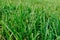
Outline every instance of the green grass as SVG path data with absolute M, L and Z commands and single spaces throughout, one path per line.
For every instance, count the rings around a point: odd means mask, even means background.
M 0 0 L 0 26 L 1 26 L 0 30 L 1 28 L 0 33 L 0 40 L 60 40 L 60 3 L 59 5 L 60 1 L 60 0 Z

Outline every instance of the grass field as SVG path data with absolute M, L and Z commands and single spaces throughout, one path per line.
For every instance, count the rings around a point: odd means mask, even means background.
M 60 0 L 0 0 L 0 40 L 60 40 Z

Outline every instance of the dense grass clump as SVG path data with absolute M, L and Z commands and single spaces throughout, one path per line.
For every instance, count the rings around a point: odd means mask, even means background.
M 0 33 L 0 40 L 60 40 L 60 4 L 59 6 L 60 1 L 59 0 L 55 1 L 57 0 L 0 0 L 0 30 L 1 28 Z

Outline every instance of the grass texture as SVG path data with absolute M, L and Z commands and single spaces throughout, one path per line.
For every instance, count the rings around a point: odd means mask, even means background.
M 60 40 L 60 0 L 0 0 L 0 40 Z

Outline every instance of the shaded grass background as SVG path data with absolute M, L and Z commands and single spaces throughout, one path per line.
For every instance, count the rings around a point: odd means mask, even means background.
M 0 33 L 1 37 L 0 39 L 3 40 L 60 40 L 60 4 L 59 6 L 60 1 L 58 0 L 57 1 L 55 0 L 51 1 L 53 0 L 0 0 L 0 15 L 1 19 L 0 20 L 3 22 L 1 23 L 0 21 L 0 23 L 2 26 L 1 35 Z

